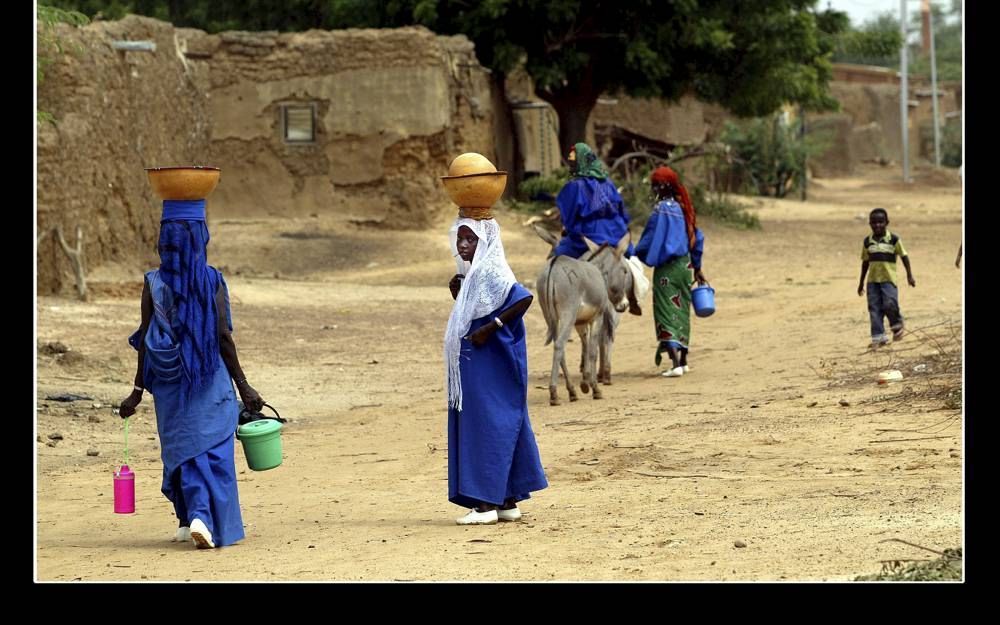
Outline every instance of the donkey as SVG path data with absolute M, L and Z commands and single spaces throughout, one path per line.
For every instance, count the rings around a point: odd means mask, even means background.
M 580 386 L 585 394 L 592 388 L 594 400 L 603 398 L 595 370 L 598 353 L 602 356 L 601 369 L 603 375 L 606 365 L 608 383 L 610 383 L 610 351 L 619 315 L 627 308 L 626 289 L 631 288 L 632 275 L 623 256 L 631 236 L 627 234 L 614 246 L 598 245 L 584 238 L 590 252 L 583 260 L 564 256 L 552 257 L 541 270 L 536 282 L 540 304 L 547 326 L 546 345 L 555 341 L 549 389 L 550 393 L 550 405 L 560 405 L 557 390 L 559 368 L 563 372 L 570 400 L 576 402 L 577 396 L 569 375 L 565 358 L 565 347 L 574 326 L 582 341 L 581 367 L 582 379 Z M 554 234 L 536 225 L 534 230 L 544 240 L 554 246 L 559 242 Z

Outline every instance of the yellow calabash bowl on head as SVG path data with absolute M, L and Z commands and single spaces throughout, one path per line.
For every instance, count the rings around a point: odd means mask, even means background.
M 460 155 L 453 160 L 449 168 L 448 177 L 454 177 L 474 174 L 491 173 L 497 172 L 497 168 L 485 157 L 479 153 L 469 152 Z
M 452 201 L 460 207 L 485 208 L 492 206 L 502 194 L 506 186 L 507 172 L 497 170 L 493 163 L 481 154 L 470 152 L 459 155 L 452 162 L 447 176 L 442 177 L 443 184 Z
M 502 195 L 506 185 L 507 177 L 507 172 L 498 171 L 494 172 L 442 177 L 444 187 L 452 201 L 460 207 L 483 208 L 492 206 Z
M 207 198 L 215 189 L 220 179 L 221 169 L 214 167 L 186 166 L 180 167 L 169 167 L 149 168 L 145 169 L 154 192 L 163 200 L 195 200 Z

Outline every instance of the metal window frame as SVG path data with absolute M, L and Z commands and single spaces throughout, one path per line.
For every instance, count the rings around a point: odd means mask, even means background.
M 293 103 L 284 103 L 280 105 L 281 109 L 281 117 L 282 135 L 283 141 L 287 144 L 314 144 L 316 141 L 316 125 L 317 107 L 315 103 L 306 103 L 297 102 Z M 290 139 L 288 133 L 288 113 L 290 109 L 306 109 L 307 107 L 310 111 L 311 115 L 311 139 Z

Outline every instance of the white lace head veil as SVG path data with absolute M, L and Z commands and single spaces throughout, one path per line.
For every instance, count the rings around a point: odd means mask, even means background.
M 500 225 L 493 219 L 477 220 L 459 217 L 449 230 L 450 246 L 457 265 L 457 273 L 465 275 L 446 328 L 444 344 L 444 355 L 446 370 L 446 384 L 448 391 L 448 405 L 462 410 L 462 395 L 459 362 L 462 337 L 467 335 L 473 320 L 484 316 L 500 307 L 506 299 L 516 279 L 506 259 L 500 235 Z M 457 232 L 460 226 L 468 226 L 479 239 L 471 264 L 461 259 L 457 249 Z

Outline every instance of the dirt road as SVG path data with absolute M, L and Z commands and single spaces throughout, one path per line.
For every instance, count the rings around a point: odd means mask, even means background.
M 452 270 L 443 223 L 436 231 L 398 232 L 352 229 L 319 219 L 213 221 L 209 261 L 225 270 L 233 298 L 237 344 L 250 381 L 290 422 L 283 432 L 285 463 L 273 471 L 251 472 L 237 446 L 240 492 L 247 538 L 236 546 L 208 551 L 168 542 L 176 526 L 170 504 L 159 492 L 161 468 L 151 399 L 148 394 L 130 428 L 130 464 L 138 475 L 136 515 L 112 514 L 112 467 L 121 461 L 123 433 L 111 406 L 128 393 L 136 359 L 125 340 L 138 324 L 140 273 L 107 268 L 94 274 L 92 302 L 40 296 L 37 303 L 37 580 L 844 580 L 880 570 L 880 560 L 934 557 L 926 552 L 887 539 L 896 538 L 940 550 L 963 543 L 961 413 L 932 398 L 944 353 L 961 354 L 962 274 L 952 265 L 961 235 L 961 194 L 956 184 L 900 186 L 890 170 L 876 170 L 860 178 L 813 181 L 811 201 L 746 199 L 763 223 L 762 231 L 740 232 L 706 221 L 705 271 L 716 290 L 717 314 L 694 321 L 689 375 L 671 380 L 657 375 L 649 295 L 641 318 L 626 316 L 619 329 L 611 385 L 602 399 L 548 406 L 547 377 L 552 357 L 537 304 L 527 313 L 530 413 L 550 487 L 523 504 L 521 523 L 459 528 L 452 520 L 465 512 L 447 501 L 447 442 L 441 342 L 451 302 L 446 286 Z M 867 210 L 883 205 L 910 253 L 918 287 L 901 286 L 901 306 L 911 332 L 901 343 L 870 353 L 865 299 L 856 295 L 861 241 L 868 231 Z M 509 259 L 517 277 L 531 288 L 548 247 L 512 214 L 501 216 Z M 903 370 L 904 382 L 879 387 L 875 375 L 889 366 Z M 91 399 L 58 403 L 45 397 L 69 391 Z M 45 345 L 59 341 L 71 350 L 58 355 Z

